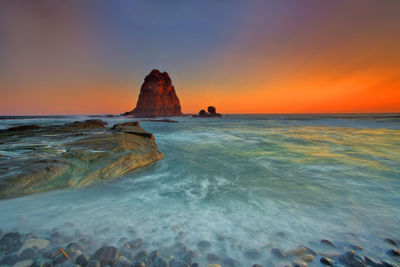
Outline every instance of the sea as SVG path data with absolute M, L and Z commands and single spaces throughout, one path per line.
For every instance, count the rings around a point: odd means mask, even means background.
M 91 236 L 100 245 L 118 245 L 122 237 L 129 239 L 142 238 L 149 250 L 182 244 L 197 252 L 198 261 L 206 265 L 206 253 L 233 258 L 246 267 L 256 263 L 266 266 L 272 263 L 283 266 L 285 262 L 271 253 L 273 247 L 285 251 L 303 246 L 322 253 L 341 253 L 355 246 L 363 246 L 358 255 L 369 255 L 381 259 L 390 259 L 385 252 L 392 247 L 384 239 L 400 240 L 400 114 L 255 114 L 249 115 L 229 114 L 219 118 L 174 117 L 175 123 L 140 121 L 140 125 L 155 136 L 156 143 L 166 157 L 161 161 L 113 180 L 84 188 L 59 190 L 0 201 L 0 230 L 45 234 L 56 230 L 72 237 L 83 233 Z M 95 118 L 86 116 L 38 116 L 18 117 L 0 117 L 0 129 L 26 124 L 48 125 Z M 135 119 L 105 116 L 99 118 L 111 125 Z M 323 239 L 331 241 L 337 248 L 326 246 L 319 242 Z M 208 241 L 206 248 L 199 248 L 199 241 Z M 317 257 L 309 266 L 321 266 Z M 0 153 L 4 144 L 0 144 Z

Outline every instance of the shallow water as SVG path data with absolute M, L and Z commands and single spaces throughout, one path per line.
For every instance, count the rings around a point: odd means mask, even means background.
M 178 241 L 195 250 L 199 240 L 209 240 L 212 246 L 207 252 L 233 257 L 248 266 L 256 262 L 265 264 L 269 259 L 277 261 L 269 251 L 273 246 L 288 250 L 302 244 L 307 245 L 318 251 L 325 250 L 318 245 L 320 239 L 326 238 L 338 244 L 358 244 L 364 247 L 361 255 L 383 256 L 388 247 L 381 237 L 400 238 L 400 118 L 397 114 L 389 116 L 369 115 L 232 115 L 214 119 L 174 118 L 180 123 L 141 122 L 142 127 L 154 134 L 158 145 L 166 157 L 161 162 L 110 182 L 76 190 L 61 190 L 9 200 L 0 201 L 0 230 L 45 233 L 56 227 L 62 232 L 73 235 L 77 230 L 94 236 L 100 246 L 103 242 L 115 245 L 120 237 L 132 238 L 131 228 L 153 248 L 172 245 Z M 54 118 L 31 118 L 23 120 L 0 120 L 0 129 L 22 124 L 62 123 L 86 118 L 85 116 Z M 256 248 L 262 251 L 262 256 L 257 260 L 249 260 L 243 256 L 243 249 Z M 115 118 L 103 118 L 111 124 L 127 119 Z M 65 226 L 66 221 L 74 223 L 76 227 Z M 286 237 L 280 237 L 277 232 L 284 232 Z

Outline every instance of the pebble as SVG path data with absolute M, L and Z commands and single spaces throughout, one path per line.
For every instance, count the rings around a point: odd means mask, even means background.
M 207 248 L 211 246 L 210 242 L 203 240 L 198 242 L 198 247 L 201 248 Z
M 141 250 L 143 251 L 139 251 L 136 255 L 135 253 L 134 260 L 145 262 L 145 263 L 148 262 L 148 255 L 149 255 L 147 250 Z
M 25 249 L 35 247 L 39 250 L 46 248 L 49 244 L 50 243 L 49 241 L 44 239 L 31 238 L 27 240 L 26 240 L 22 247 L 20 249 L 17 253 L 18 256 L 21 255 L 21 254 Z
M 362 258 L 357 255 L 356 255 L 354 251 L 349 251 L 340 255 L 338 258 L 340 262 L 348 266 L 355 267 L 365 267 L 366 265 L 366 264 Z
M 97 260 L 92 260 L 85 266 L 88 267 L 100 267 L 100 262 Z
M 222 261 L 222 266 L 225 267 L 236 267 L 238 265 L 236 261 L 237 260 L 232 259 L 234 258 L 226 257 L 228 258 L 224 258 Z
M 164 258 L 160 257 L 157 256 L 154 261 L 154 267 L 168 267 L 168 263 Z
M 150 261 L 154 261 L 156 257 L 158 257 L 160 254 L 158 250 L 155 250 L 151 252 L 149 257 Z
M 390 256 L 394 256 L 398 257 L 400 256 L 400 252 L 396 249 L 391 249 L 387 251 L 386 254 L 388 254 Z
M 217 264 L 211 264 L 207 265 L 207 267 L 221 267 L 221 265 Z
M 136 262 L 132 262 L 131 267 L 145 267 L 146 266 L 144 262 L 138 261 L 134 261 Z
M 298 256 L 305 254 L 307 250 L 305 247 L 299 247 L 299 248 L 291 250 L 289 250 L 287 254 L 289 255 L 293 255 Z
M 253 264 L 252 267 L 265 267 L 263 265 L 257 264 Z
M 73 253 L 73 252 L 78 250 L 83 251 L 84 249 L 79 243 L 73 242 L 71 243 L 69 243 L 66 248 L 69 253 Z
M 317 254 L 315 251 L 310 248 L 306 246 L 305 245 L 306 251 L 306 253 L 311 254 L 311 255 L 316 256 Z
M 12 266 L 13 267 L 31 267 L 33 265 L 34 261 L 32 260 L 22 260 L 24 261 L 19 261 Z
M 139 238 L 140 239 L 136 239 L 132 241 L 125 243 L 124 247 L 125 246 L 127 248 L 135 248 L 139 247 L 143 244 L 143 240 Z
M 349 248 L 353 250 L 363 250 L 363 247 L 358 245 L 350 244 L 349 243 Z
M 36 249 L 32 248 L 27 248 L 23 250 L 23 251 L 20 255 L 20 260 L 27 260 L 29 259 L 34 260 L 40 257 L 40 255 Z
M 336 262 L 329 258 L 325 257 L 321 257 L 320 260 L 321 263 L 325 265 L 332 266 L 336 263 Z
M 207 260 L 210 262 L 217 262 L 221 261 L 221 257 L 218 255 L 212 253 L 208 253 L 207 256 Z
M 293 266 L 296 267 L 306 267 L 308 266 L 307 262 L 300 260 L 294 260 L 293 262 Z
M 314 256 L 310 254 L 305 254 L 307 255 L 303 255 L 301 258 L 303 261 L 308 262 L 312 262 L 314 260 Z
M 118 248 L 111 246 L 107 246 L 109 247 L 103 247 L 98 250 L 93 254 L 92 258 L 99 261 L 102 267 L 103 266 L 107 265 L 111 265 L 118 259 L 119 255 L 119 251 Z
M 192 263 L 190 267 L 199 267 L 199 264 L 197 263 Z
M 78 256 L 77 255 L 75 262 L 77 264 L 83 267 L 84 267 L 88 264 L 89 260 L 89 259 L 86 255 L 82 254 Z
M 271 251 L 272 254 L 280 258 L 287 258 L 287 256 L 285 252 L 281 249 L 277 248 L 273 248 Z
M 115 267 L 131 267 L 131 263 L 129 261 L 125 260 L 119 260 L 112 266 Z
M 18 250 L 22 247 L 21 236 L 19 233 L 15 232 L 9 232 L 11 233 L 6 233 L 0 240 L 0 252 L 2 252 L 8 254 L 14 252 Z
M 335 247 L 337 246 L 330 241 L 326 239 L 322 239 L 320 242 L 320 244 L 326 245 L 333 248 L 337 248 Z

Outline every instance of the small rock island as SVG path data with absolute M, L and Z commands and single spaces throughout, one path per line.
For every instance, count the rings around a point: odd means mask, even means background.
M 203 118 L 218 117 L 222 117 L 222 114 L 216 112 L 216 108 L 213 106 L 209 106 L 207 110 L 209 111 L 207 113 L 204 109 L 199 111 L 198 115 L 191 115 L 195 118 Z
M 158 69 L 153 69 L 150 74 L 146 76 L 143 84 L 142 84 L 136 107 L 131 111 L 121 114 L 124 116 L 129 116 L 147 118 L 181 116 L 182 114 L 180 102 L 177 96 L 169 74 L 166 72 L 161 73 Z

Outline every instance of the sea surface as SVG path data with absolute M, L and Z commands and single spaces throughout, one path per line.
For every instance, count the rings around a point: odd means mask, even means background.
M 271 248 L 292 249 L 300 245 L 305 245 L 317 251 L 331 252 L 331 248 L 319 245 L 320 239 L 329 239 L 344 251 L 349 244 L 361 245 L 365 248 L 359 254 L 385 258 L 385 251 L 390 247 L 382 238 L 400 239 L 400 114 L 341 114 L 275 115 L 228 115 L 221 118 L 206 119 L 186 117 L 172 118 L 179 123 L 171 123 L 140 121 L 141 127 L 153 133 L 160 150 L 165 154 L 165 158 L 156 164 L 123 176 L 116 180 L 85 188 L 60 190 L 0 201 L 0 228 L 4 231 L 16 230 L 22 232 L 47 233 L 56 228 L 63 233 L 73 235 L 80 231 L 93 236 L 98 244 L 116 244 L 121 237 L 144 239 L 148 247 L 172 246 L 178 241 L 195 250 L 199 241 L 206 240 L 212 244 L 206 251 L 225 257 L 233 257 L 248 267 L 253 263 L 280 262 L 270 252 Z M 90 118 L 86 116 L 0 117 L 0 129 L 23 124 L 58 124 Z M 259 250 L 261 255 L 257 260 L 249 259 L 244 251 L 253 248 Z M 103 117 L 111 125 L 132 119 Z M 319 266 L 318 258 L 309 266 Z

